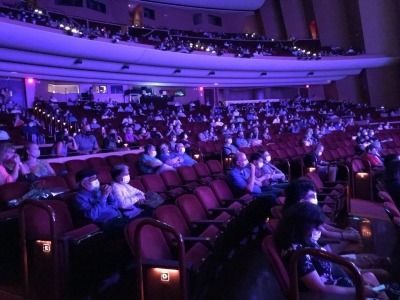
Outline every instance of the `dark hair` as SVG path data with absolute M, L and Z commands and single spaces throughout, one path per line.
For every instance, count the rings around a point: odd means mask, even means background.
M 297 180 L 292 180 L 285 189 L 284 193 L 286 197 L 285 202 L 283 207 L 283 211 L 294 205 L 300 202 L 300 200 L 304 198 L 310 190 L 315 192 L 315 186 L 312 181 L 311 181 L 307 179 L 295 179 Z
M 156 147 L 152 144 L 146 144 L 144 147 L 144 152 L 147 153 L 150 149 L 154 147 L 154 148 Z
M 187 134 L 183 131 L 183 132 L 180 133 L 179 136 L 180 139 L 183 140 L 185 135 Z
M 263 155 L 257 152 L 253 153 L 252 153 L 249 160 L 251 162 L 253 162 L 261 158 L 262 159 L 263 159 Z
M 126 168 L 130 168 L 126 165 L 124 164 L 121 164 L 114 166 L 111 171 L 111 176 L 113 181 L 116 181 L 119 176 L 123 173 Z
M 293 244 L 300 244 L 304 246 L 312 246 L 308 235 L 311 230 L 318 227 L 324 223 L 324 214 L 319 206 L 306 202 L 301 203 L 298 203 L 292 206 L 285 211 L 282 218 L 279 223 L 276 231 L 274 235 L 275 240 L 279 249 L 288 249 Z

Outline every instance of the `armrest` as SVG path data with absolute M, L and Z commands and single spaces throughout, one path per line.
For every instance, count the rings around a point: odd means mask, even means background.
M 198 242 L 203 244 L 208 248 L 212 249 L 213 245 L 213 241 L 211 238 L 207 237 L 195 237 L 191 236 L 189 237 L 183 237 L 183 240 L 185 244 L 188 244 L 193 245 Z
M 213 212 L 226 212 L 230 214 L 234 214 L 238 212 L 238 210 L 233 208 L 229 208 L 219 207 L 217 208 L 212 208 L 208 209 L 208 212 L 212 213 Z
M 0 222 L 6 222 L 11 220 L 19 218 L 18 217 L 18 209 L 13 209 L 11 210 L 0 212 Z
M 191 223 L 194 227 L 198 227 L 200 225 L 216 225 L 218 227 L 222 228 L 222 229 L 226 227 L 227 221 L 219 220 L 194 220 L 196 221 L 192 221 Z
M 65 241 L 67 240 L 71 240 L 74 244 L 79 244 L 84 241 L 90 238 L 104 232 L 96 225 L 94 224 L 90 224 L 85 226 L 84 226 L 74 230 L 67 232 L 61 239 Z
M 153 267 L 169 269 L 178 269 L 179 267 L 179 262 L 176 260 L 153 259 L 152 259 L 144 259 L 142 262 L 144 266 L 149 267 Z M 188 269 L 192 268 L 192 263 L 188 261 L 185 262 L 185 267 Z
M 223 199 L 222 202 L 238 202 L 244 205 L 248 205 L 249 202 L 251 202 L 245 199 L 235 198 L 229 198 L 227 199 Z

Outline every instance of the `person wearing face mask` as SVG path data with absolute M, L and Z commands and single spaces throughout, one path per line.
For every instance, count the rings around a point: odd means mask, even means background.
M 46 176 L 51 176 L 56 175 L 53 169 L 47 161 L 39 159 L 41 153 L 38 145 L 33 143 L 28 143 L 24 148 L 27 155 L 27 160 L 23 164 L 19 172 L 24 176 L 30 181 L 33 181 L 38 178 Z
M 232 144 L 232 136 L 230 135 L 226 135 L 225 140 L 225 144 L 223 146 L 223 151 L 226 156 L 232 153 L 232 154 L 236 154 L 238 151 L 238 150 L 235 145 Z
M 145 174 L 161 174 L 163 171 L 168 170 L 175 170 L 173 167 L 166 164 L 161 161 L 160 159 L 156 158 L 157 154 L 157 152 L 155 146 L 151 144 L 148 144 L 144 146 L 144 152 L 141 156 L 139 162 L 139 167 L 142 173 Z
M 181 166 L 191 166 L 195 164 L 197 162 L 189 156 L 185 151 L 185 148 L 183 144 L 181 143 L 177 143 L 175 149 L 175 151 L 171 153 L 171 159 L 177 159 L 176 163 L 174 165 L 175 168 L 177 168 Z
M 241 152 L 239 152 L 233 156 L 232 160 L 233 168 L 229 172 L 226 178 L 226 180 L 231 190 L 235 197 L 240 197 L 246 194 L 252 194 L 262 201 L 259 203 L 263 205 L 262 210 L 268 215 L 272 206 L 276 205 L 277 201 L 277 197 L 275 193 L 271 192 L 263 192 L 260 186 L 256 182 L 256 178 L 255 174 L 256 170 L 256 166 L 252 163 L 249 162 L 245 154 Z
M 116 150 L 117 148 L 122 146 L 122 139 L 121 137 L 117 135 L 117 131 L 114 129 L 110 129 L 109 134 L 108 136 L 104 138 L 103 143 L 103 149 L 110 150 Z
M 311 248 L 320 249 L 326 251 L 318 242 L 322 234 L 322 228 L 324 221 L 324 215 L 319 206 L 306 202 L 296 204 L 288 209 L 279 223 L 276 231 L 274 235 L 274 239 L 285 266 L 288 267 L 293 253 L 297 250 L 303 248 Z M 354 285 L 351 279 L 341 267 L 329 261 L 313 256 L 307 255 L 300 258 L 297 266 L 299 285 L 300 291 L 305 291 L 319 293 L 325 293 L 341 295 L 355 295 L 355 290 Z M 388 299 L 384 293 L 375 292 L 371 287 L 378 286 L 379 282 L 372 273 L 364 273 L 363 278 L 365 282 L 364 291 L 365 296 L 381 299 Z
M 19 173 L 22 165 L 19 155 L 15 153 L 15 147 L 10 143 L 2 143 L 0 146 L 0 186 L 6 183 L 15 182 L 18 178 Z
M 262 154 L 257 152 L 252 154 L 251 155 L 249 160 L 249 162 L 255 165 L 255 184 L 261 187 L 262 192 L 269 192 L 273 193 L 278 197 L 283 195 L 283 191 L 286 186 L 284 183 L 281 187 L 279 184 L 272 185 L 270 181 L 269 180 L 269 176 L 264 174 L 263 171 L 263 167 L 264 163 Z
M 113 167 L 111 171 L 111 175 L 113 180 L 111 187 L 112 187 L 112 194 L 116 199 L 118 203 L 118 207 L 126 217 L 133 218 L 148 216 L 151 216 L 153 209 L 149 208 L 142 208 L 145 198 L 145 193 L 135 188 L 129 184 L 130 178 L 129 169 L 127 165 L 121 164 Z
M 278 168 L 273 164 L 271 162 L 272 158 L 269 152 L 267 151 L 263 151 L 265 152 L 259 152 L 263 155 L 263 160 L 262 173 L 267 176 L 267 178 L 265 178 L 271 182 L 281 182 L 286 180 L 286 177 L 284 173 Z
M 84 169 L 77 172 L 75 176 L 76 181 L 79 187 L 76 195 L 73 201 L 73 207 L 79 220 L 84 224 L 89 221 L 98 223 L 104 232 L 111 238 L 124 238 L 124 227 L 132 220 L 124 215 L 118 210 L 119 203 L 112 193 L 112 187 L 108 185 L 101 186 L 97 177 L 97 171 L 90 169 Z
M 99 149 L 98 143 L 96 137 L 92 134 L 91 129 L 89 124 L 83 126 L 82 132 L 76 135 L 75 138 L 78 153 L 83 154 L 98 153 Z

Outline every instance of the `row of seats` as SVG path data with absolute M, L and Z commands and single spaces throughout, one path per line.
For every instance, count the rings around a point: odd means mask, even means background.
M 209 182 L 209 186 L 199 185 L 193 190 L 193 194 L 184 194 L 174 198 L 176 203 L 163 205 L 154 211 L 154 217 L 162 222 L 172 226 L 187 243 L 184 252 L 188 255 L 185 265 L 189 265 L 192 273 L 191 278 L 199 278 L 200 271 L 204 275 L 201 280 L 209 279 L 215 271 L 218 264 L 225 259 L 232 250 L 239 245 L 239 241 L 250 232 L 251 227 L 265 218 L 266 212 L 261 215 L 256 201 L 252 201 L 252 196 L 248 195 L 238 199 L 234 199 L 229 187 L 225 181 L 216 179 Z M 94 257 L 85 262 L 85 257 L 105 247 L 104 238 L 101 230 L 94 223 L 79 227 L 74 225 L 73 214 L 69 211 L 68 202 L 57 200 L 45 200 L 41 201 L 25 200 L 19 208 L 19 220 L 21 228 L 21 238 L 23 242 L 23 261 L 25 276 L 24 289 L 25 295 L 31 295 L 32 285 L 36 287 L 40 286 L 40 291 L 35 290 L 35 296 L 47 298 L 50 294 L 52 299 L 60 299 L 64 293 L 72 293 L 68 290 L 69 278 L 73 269 L 69 267 L 76 264 L 75 258 L 82 264 L 78 269 L 87 272 L 91 268 L 88 264 L 93 263 Z M 145 234 L 145 243 L 153 239 L 158 243 L 165 241 L 170 253 L 170 259 L 177 259 L 175 247 L 179 240 L 168 235 L 163 236 L 163 239 Z M 166 258 L 165 253 L 158 257 L 150 257 L 162 253 L 163 248 L 159 246 L 155 247 L 147 245 L 141 251 L 143 257 L 153 259 L 151 265 L 155 265 L 155 259 Z M 128 244 L 133 248 L 135 239 L 130 232 L 135 225 L 129 225 L 127 232 Z M 143 183 L 140 187 L 144 188 L 147 179 L 141 181 L 135 180 L 131 183 L 136 185 Z M 43 280 L 47 276 L 51 276 L 51 280 Z M 135 257 L 139 253 L 134 251 Z M 151 283 L 146 282 L 146 287 Z M 42 286 L 45 281 L 46 287 Z

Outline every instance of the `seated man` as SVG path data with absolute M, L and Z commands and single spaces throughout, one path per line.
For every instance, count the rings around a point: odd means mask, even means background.
M 98 153 L 99 149 L 98 143 L 96 137 L 92 134 L 90 124 L 85 124 L 82 129 L 82 132 L 76 135 L 75 137 L 75 141 L 78 147 L 77 151 L 81 154 Z
M 171 159 L 178 158 L 177 163 L 173 166 L 176 168 L 182 166 L 191 166 L 195 164 L 197 162 L 189 156 L 185 151 L 185 148 L 183 144 L 181 143 L 177 143 L 175 147 L 175 151 L 171 153 Z
M 236 139 L 235 144 L 238 148 L 243 147 L 249 147 L 249 143 L 245 137 L 244 136 L 244 132 L 242 131 L 238 131 L 238 135 Z
M 374 144 L 371 144 L 365 148 L 366 152 L 362 155 L 362 158 L 366 159 L 370 163 L 372 168 L 377 169 L 384 168 L 384 164 L 380 157 L 379 158 L 378 149 Z
M 157 152 L 155 146 L 151 144 L 147 144 L 144 148 L 144 152 L 141 156 L 139 161 L 139 165 L 140 169 L 143 174 L 161 174 L 163 171 L 168 170 L 174 170 L 174 168 L 166 164 L 165 164 L 160 160 L 156 158 L 157 154 Z
M 79 186 L 79 188 L 74 200 L 73 204 L 78 216 L 89 221 L 99 223 L 104 232 L 111 237 L 118 238 L 123 238 L 123 231 L 126 225 L 131 221 L 129 218 L 123 217 L 121 213 L 118 209 L 118 202 L 112 194 L 112 188 L 108 185 L 100 186 L 99 180 L 97 178 L 97 171 L 90 169 L 84 169 L 76 173 L 75 179 Z
M 263 193 L 261 187 L 255 183 L 256 177 L 255 175 L 256 167 L 253 163 L 249 163 L 245 154 L 241 152 L 237 152 L 232 159 L 233 167 L 228 174 L 226 180 L 232 191 L 235 197 L 239 197 L 245 194 L 253 194 L 261 201 L 260 205 L 261 205 L 260 209 L 262 210 L 266 217 L 270 212 L 271 207 L 276 205 L 277 201 L 277 196 L 273 193 Z
M 263 174 L 269 176 L 268 180 L 273 181 L 284 181 L 286 178 L 285 174 L 278 168 L 273 164 L 271 162 L 272 157 L 268 151 L 265 151 L 262 153 L 264 162 L 263 165 L 262 170 Z
M 231 135 L 227 135 L 225 138 L 225 143 L 223 147 L 223 151 L 225 156 L 226 156 L 232 153 L 232 154 L 236 154 L 238 151 L 238 149 L 232 143 L 232 137 Z
M 321 160 L 321 157 L 324 150 L 324 148 L 322 144 L 317 144 L 314 150 L 304 157 L 304 163 L 306 167 L 316 167 L 318 175 L 320 176 L 323 181 L 336 181 L 337 167 L 335 166 L 327 167 L 329 166 L 329 162 Z M 328 171 L 329 169 L 329 173 L 328 175 Z

